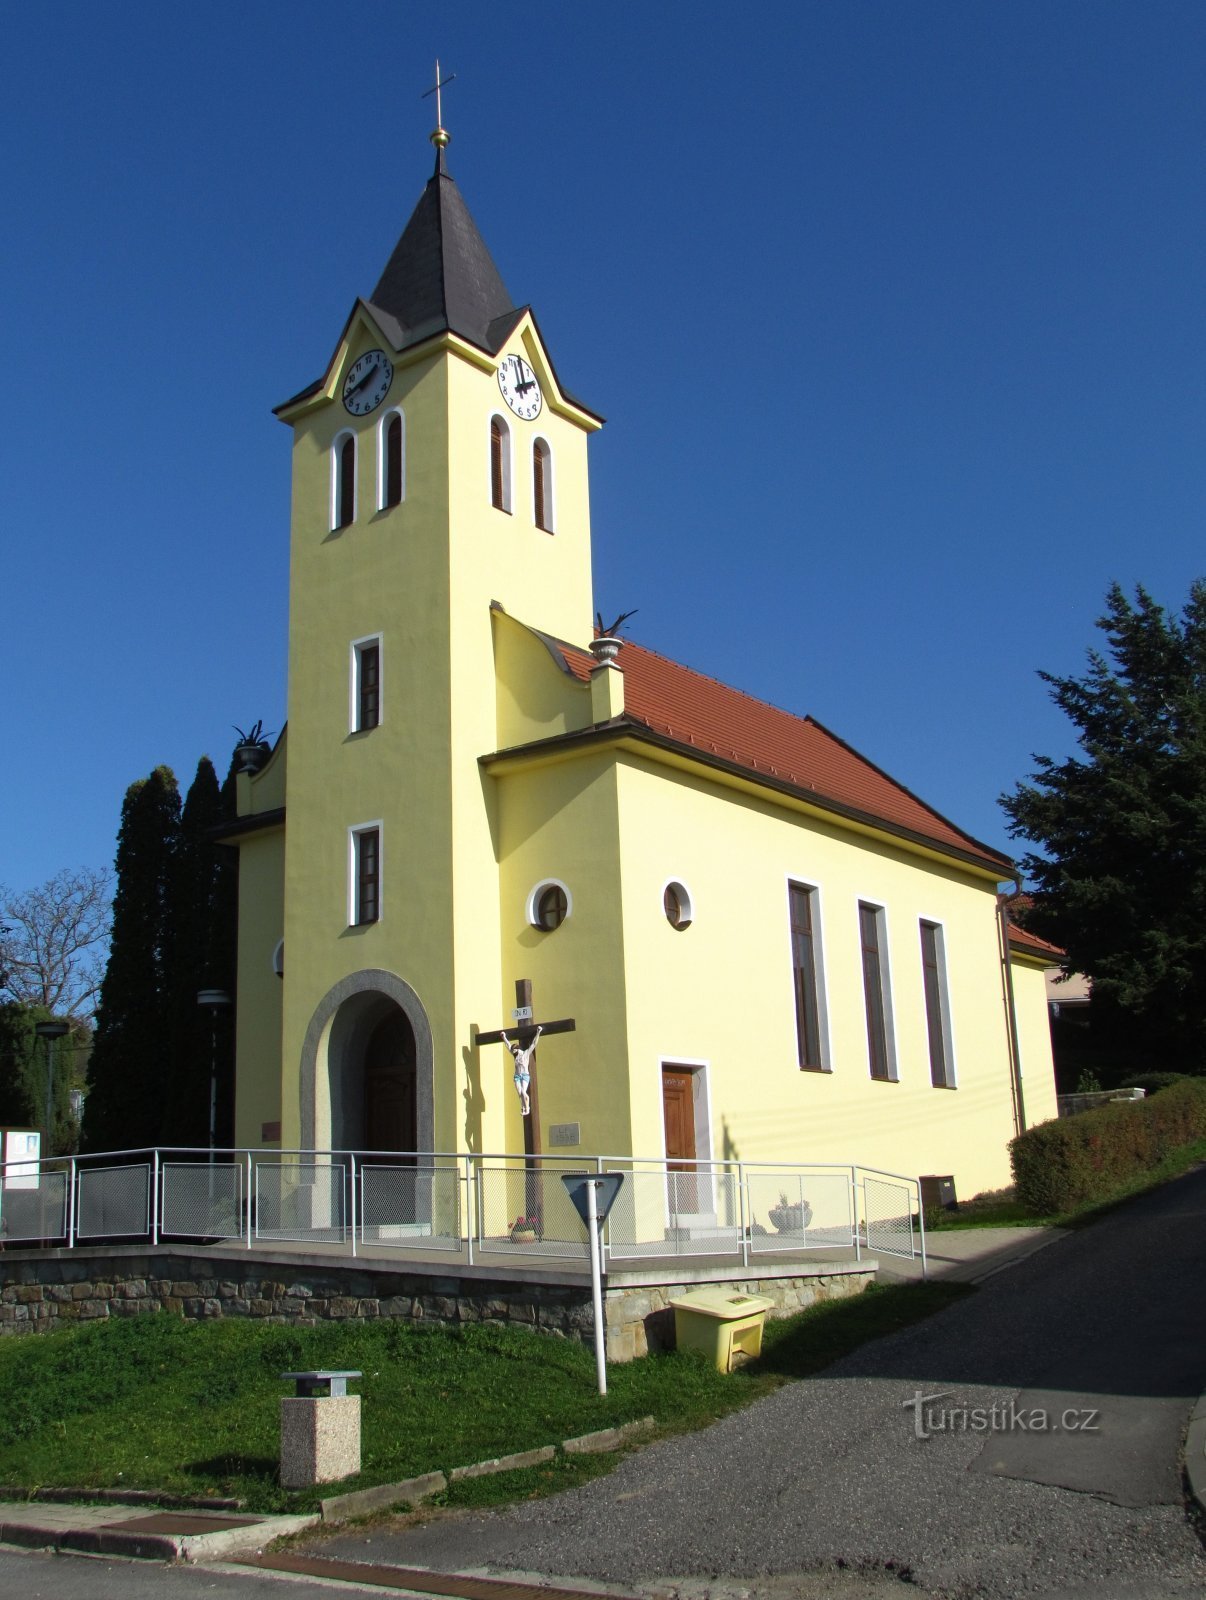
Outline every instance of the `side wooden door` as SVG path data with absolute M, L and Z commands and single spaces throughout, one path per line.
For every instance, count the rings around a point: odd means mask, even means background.
M 668 1181 L 668 1199 L 671 1219 L 680 1214 L 692 1214 L 698 1210 L 696 1169 L 693 1163 L 696 1156 L 695 1121 L 693 1086 L 694 1073 L 688 1068 L 663 1064 L 662 1069 L 662 1094 Z

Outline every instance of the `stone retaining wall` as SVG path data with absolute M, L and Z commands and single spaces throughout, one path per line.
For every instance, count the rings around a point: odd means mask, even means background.
M 121 1248 L 0 1255 L 0 1336 L 39 1332 L 74 1323 L 166 1311 L 194 1320 L 236 1316 L 304 1327 L 322 1321 L 385 1317 L 450 1324 L 473 1322 L 507 1323 L 589 1341 L 594 1337 L 590 1283 L 552 1273 L 498 1277 L 477 1271 L 305 1263 L 164 1250 L 141 1252 Z M 716 1280 L 735 1293 L 761 1293 L 776 1302 L 771 1317 L 787 1315 L 813 1302 L 860 1292 L 875 1277 L 874 1261 L 822 1270 L 793 1268 L 793 1276 L 710 1277 L 702 1270 L 662 1283 L 626 1283 L 614 1273 L 606 1283 L 604 1308 L 608 1359 L 622 1362 L 674 1344 L 672 1297 Z

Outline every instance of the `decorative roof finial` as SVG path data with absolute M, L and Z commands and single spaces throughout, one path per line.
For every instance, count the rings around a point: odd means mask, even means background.
M 427 98 L 434 94 L 436 98 L 436 118 L 437 126 L 430 136 L 430 142 L 437 148 L 437 172 L 444 172 L 444 152 L 450 141 L 450 135 L 443 125 L 441 93 L 442 88 L 455 79 L 456 73 L 450 74 L 445 78 L 441 78 L 438 58 L 435 64 L 435 82 L 433 87 L 425 91 L 421 98 Z

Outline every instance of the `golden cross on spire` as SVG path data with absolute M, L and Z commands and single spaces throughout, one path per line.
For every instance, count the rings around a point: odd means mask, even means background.
M 434 94 L 436 98 L 436 128 L 430 136 L 431 141 L 441 153 L 450 141 L 450 136 L 443 125 L 441 90 L 456 78 L 455 72 L 445 77 L 441 77 L 438 57 L 435 64 L 435 82 L 432 88 L 425 90 L 421 98 L 427 98 Z

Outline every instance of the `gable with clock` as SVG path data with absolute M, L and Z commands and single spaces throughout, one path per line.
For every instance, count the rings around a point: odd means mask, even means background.
M 288 727 L 264 768 L 239 780 L 240 911 L 236 1117 L 239 1144 L 409 1152 L 522 1151 L 524 1128 L 507 1072 L 475 1039 L 505 1014 L 516 979 L 531 979 L 549 1013 L 578 1019 L 572 1040 L 541 1045 L 540 1114 L 548 1123 L 578 1129 L 582 1150 L 654 1155 L 684 1140 L 700 1158 L 737 1144 L 749 1160 L 863 1161 L 893 1170 L 955 1172 L 964 1191 L 1007 1180 L 1006 1144 L 1020 1113 L 1019 1067 L 1004 1021 L 995 885 L 1011 868 L 809 720 L 773 710 L 636 645 L 601 640 L 594 660 L 587 441 L 602 421 L 564 388 L 530 307 L 514 305 L 450 175 L 438 130 L 436 167 L 372 294 L 355 302 L 323 376 L 276 409 L 293 436 Z M 1013 944 L 1029 1119 L 1054 1110 L 1041 958 Z M 881 940 L 881 1057 L 868 1062 L 867 940 Z M 740 974 L 742 1006 L 716 1009 L 708 999 L 731 988 Z

